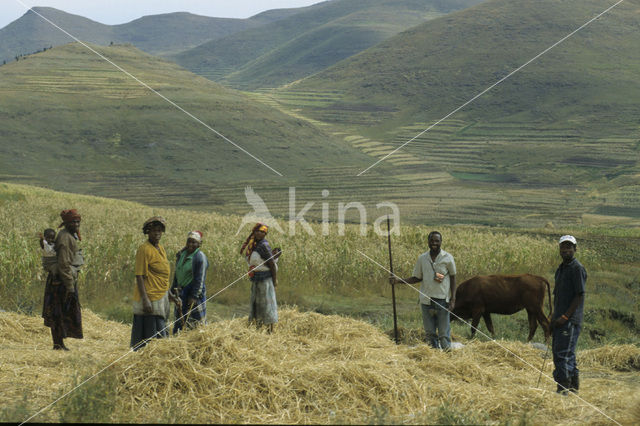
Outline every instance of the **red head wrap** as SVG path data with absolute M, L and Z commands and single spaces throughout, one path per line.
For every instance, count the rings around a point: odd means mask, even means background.
M 79 221 L 81 220 L 81 216 L 77 211 L 76 209 L 66 209 L 68 210 L 63 210 L 60 214 L 61 217 L 63 222 L 64 223 L 60 224 L 59 228 L 63 227 L 66 224 L 77 220 Z M 79 239 L 81 239 L 79 231 L 76 233 Z
M 77 211 L 76 209 L 69 209 L 67 210 L 63 210 L 60 214 L 64 224 L 77 220 L 81 220 L 81 216 Z

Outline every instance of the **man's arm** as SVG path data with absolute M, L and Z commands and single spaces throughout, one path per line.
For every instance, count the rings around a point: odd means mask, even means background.
M 561 326 L 565 324 L 573 314 L 577 308 L 584 299 L 584 293 L 581 293 L 574 296 L 570 305 L 566 312 L 564 313 L 554 321 L 554 326 Z
M 401 284 L 399 283 L 406 284 L 413 284 L 418 283 L 422 281 L 422 279 L 414 276 L 412 276 L 407 278 L 401 279 L 403 278 L 390 277 L 389 280 L 390 284 Z
M 568 318 L 570 318 L 573 314 L 579 305 L 583 302 L 584 298 L 584 293 L 579 293 L 581 294 L 577 294 L 573 299 L 572 302 L 567 311 L 564 315 Z

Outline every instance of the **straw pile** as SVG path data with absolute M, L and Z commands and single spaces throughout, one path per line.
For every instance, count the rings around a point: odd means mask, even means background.
M 600 369 L 620 371 L 623 372 L 640 371 L 640 348 L 633 345 L 620 345 L 618 346 L 606 346 L 590 350 L 582 351 L 577 357 L 578 364 L 593 369 Z
M 52 342 L 49 328 L 45 327 L 41 317 L 27 316 L 9 312 L 0 312 L 0 388 L 2 392 L 0 408 L 5 409 L 20 404 L 26 399 L 28 404 L 27 414 L 32 414 L 49 404 L 63 391 L 67 389 L 73 377 L 79 375 L 81 371 L 96 371 L 105 365 L 109 359 L 114 359 L 128 350 L 126 337 L 130 332 L 130 328 L 120 323 L 105 321 L 90 311 L 83 310 L 83 326 L 85 336 L 84 340 L 68 339 L 64 341 L 72 352 L 56 351 L 52 350 Z M 33 421 L 58 421 L 57 414 L 49 410 Z M 25 417 L 10 419 L 2 419 L 6 421 L 25 421 Z
M 564 398 L 555 394 L 555 384 L 543 378 L 540 388 L 535 387 L 543 360 L 541 352 L 529 345 L 513 342 L 499 342 L 524 360 L 518 359 L 494 343 L 472 343 L 457 352 L 443 353 L 421 345 L 414 347 L 396 346 L 380 331 L 371 325 L 348 318 L 287 310 L 281 313 L 281 321 L 273 335 L 247 327 L 245 320 L 224 321 L 147 347 L 122 371 L 122 382 L 129 399 L 125 409 L 142 413 L 164 412 L 171 406 L 182 415 L 177 420 L 186 422 L 305 423 L 368 422 L 376 408 L 383 408 L 388 422 L 433 422 L 445 406 L 464 413 L 474 421 L 505 421 L 520 413 L 528 415 L 537 423 L 603 423 L 609 420 L 577 398 Z M 589 380 L 584 378 L 584 398 L 619 421 L 630 415 L 624 401 L 630 402 L 631 394 L 628 387 L 616 387 L 615 380 L 607 384 L 606 394 L 600 394 L 604 389 L 589 389 Z M 544 374 L 551 375 L 552 365 L 548 360 Z M 158 421 L 157 417 L 143 415 L 144 421 Z
M 446 354 L 421 345 L 415 347 L 397 346 L 381 331 L 366 323 L 343 317 L 283 310 L 274 335 L 248 326 L 244 319 L 217 322 L 173 338 L 156 341 L 116 364 L 118 387 L 112 417 L 103 421 L 230 423 L 364 423 L 382 420 L 391 423 L 431 423 L 458 420 L 484 423 L 514 421 L 522 417 L 535 424 L 600 424 L 612 422 L 598 410 L 621 423 L 633 424 L 639 386 L 636 373 L 620 372 L 618 361 L 637 357 L 639 349 L 633 346 L 607 347 L 581 353 L 582 384 L 580 398 L 555 395 L 555 385 L 545 376 L 536 388 L 543 352 L 523 343 L 500 341 L 501 345 L 518 354 L 520 360 L 493 342 L 471 342 L 461 349 Z M 72 342 L 72 352 L 66 354 L 50 350 L 48 330 L 41 326 L 41 320 L 10 314 L 0 314 L 0 329 L 3 347 L 0 385 L 15 388 L 17 375 L 28 386 L 45 394 L 63 386 L 73 372 L 67 367 L 74 363 L 88 372 L 97 370 L 127 351 L 129 327 L 99 319 L 85 311 L 85 329 L 90 335 L 82 342 Z M 26 356 L 7 360 L 4 342 L 16 342 L 24 347 Z M 12 401 L 22 396 L 14 389 L 8 395 Z M 547 359 L 544 374 L 550 375 L 553 367 Z M 38 355 L 33 357 L 26 349 L 29 345 Z M 15 334 L 8 329 L 23 327 Z

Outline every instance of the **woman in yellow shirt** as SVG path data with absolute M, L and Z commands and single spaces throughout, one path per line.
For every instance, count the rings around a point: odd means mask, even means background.
M 166 226 L 166 222 L 163 217 L 156 216 L 147 220 L 143 226 L 143 233 L 148 235 L 148 240 L 137 249 L 135 269 L 136 283 L 133 299 L 133 320 L 130 346 L 135 350 L 145 345 L 152 338 L 162 338 L 168 335 L 166 323 L 170 310 L 170 300 L 179 305 L 180 300 L 175 298 L 169 291 L 170 266 L 164 249 L 159 243 Z

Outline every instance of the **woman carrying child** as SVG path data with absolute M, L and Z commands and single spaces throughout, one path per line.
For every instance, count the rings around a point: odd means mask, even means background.
M 80 305 L 78 295 L 78 272 L 84 261 L 81 250 L 78 243 L 81 239 L 79 231 L 81 219 L 80 214 L 74 209 L 62 211 L 60 215 L 63 222 L 59 227 L 64 227 L 55 238 L 56 265 L 45 263 L 45 257 L 51 256 L 50 250 L 47 256 L 43 256 L 43 264 L 49 273 L 46 282 L 42 315 L 44 319 L 45 326 L 50 327 L 53 341 L 53 350 L 69 350 L 64 344 L 63 339 L 68 337 L 82 339 L 83 337 Z M 45 239 L 50 244 L 51 232 L 46 232 Z
M 251 233 L 242 246 L 240 252 L 245 258 L 249 266 L 249 276 L 252 283 L 250 301 L 250 306 L 249 323 L 255 321 L 258 327 L 264 324 L 268 326 L 268 331 L 272 333 L 274 324 L 278 322 L 278 318 L 276 296 L 275 290 L 277 286 L 277 268 L 275 259 L 276 257 L 272 252 L 269 244 L 265 238 L 269 228 L 261 222 L 254 226 Z

